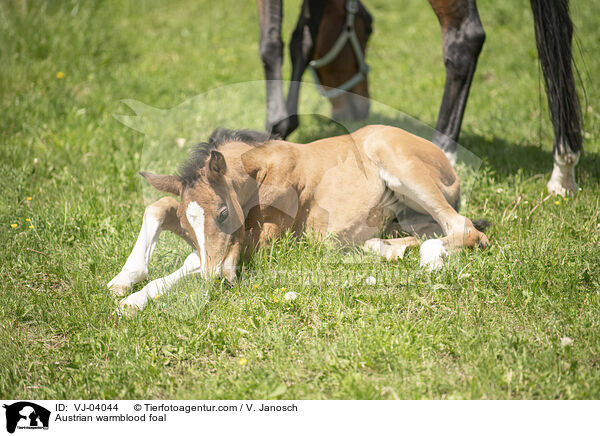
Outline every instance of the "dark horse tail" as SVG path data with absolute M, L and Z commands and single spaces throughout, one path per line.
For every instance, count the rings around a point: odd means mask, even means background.
M 546 92 L 555 135 L 554 154 L 565 155 L 570 152 L 579 153 L 582 149 L 582 118 L 572 70 L 572 44 L 573 26 L 569 13 L 569 0 L 530 0 L 533 13 L 538 54 L 544 76 Z

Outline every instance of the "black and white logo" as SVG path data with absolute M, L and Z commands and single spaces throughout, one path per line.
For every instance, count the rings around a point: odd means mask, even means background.
M 2 406 L 6 409 L 6 428 L 9 433 L 14 433 L 16 429 L 48 429 L 50 416 L 51 412 L 43 407 L 31 402 L 22 401 L 7 405 Z

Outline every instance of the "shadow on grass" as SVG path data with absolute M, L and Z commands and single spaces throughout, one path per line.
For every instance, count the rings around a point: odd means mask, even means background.
M 550 175 L 553 167 L 553 156 L 550 150 L 543 149 L 537 145 L 512 143 L 497 137 L 487 138 L 468 132 L 462 132 L 460 144 L 484 160 L 498 175 L 503 176 L 514 174 L 521 170 L 524 175 L 532 177 L 539 174 Z M 578 178 L 589 178 L 600 179 L 600 154 L 584 151 L 576 170 Z
M 498 137 L 487 138 L 467 131 L 462 131 L 459 144 L 481 159 L 500 176 L 515 174 L 520 170 L 526 177 L 532 177 L 538 175 L 543 175 L 548 178 L 553 168 L 553 156 L 550 150 L 543 149 L 537 145 L 513 143 Z M 300 122 L 300 126 L 308 126 L 298 130 L 291 139 L 297 142 L 305 143 L 324 138 L 348 133 L 368 124 L 383 124 L 399 127 L 429 140 L 435 130 L 417 119 L 404 115 L 395 117 L 379 114 L 372 114 L 367 121 L 339 124 L 327 117 L 318 115 L 302 116 Z M 577 167 L 578 180 L 583 179 L 590 179 L 600 180 L 600 154 L 585 151 Z

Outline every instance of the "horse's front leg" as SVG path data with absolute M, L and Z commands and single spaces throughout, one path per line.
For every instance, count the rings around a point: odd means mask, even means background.
M 302 76 L 313 57 L 318 34 L 319 27 L 325 10 L 326 2 L 319 0 L 304 0 L 301 8 L 301 12 L 290 42 L 290 55 L 292 63 L 292 75 L 286 105 L 289 118 L 288 131 L 286 135 L 292 132 L 298 125 L 298 120 L 297 116 L 300 86 Z
M 106 286 L 116 295 L 122 295 L 133 285 L 146 279 L 148 272 L 148 266 L 159 236 L 163 229 L 172 231 L 190 242 L 185 233 L 181 228 L 176 214 L 178 206 L 177 200 L 172 197 L 164 197 L 147 207 L 144 214 L 142 226 L 138 237 L 133 249 L 120 273 L 115 276 Z
M 136 309 L 143 309 L 146 305 L 148 301 L 161 295 L 173 286 L 177 282 L 183 278 L 192 275 L 202 273 L 202 263 L 197 251 L 193 251 L 186 259 L 182 267 L 170 275 L 154 280 L 149 283 L 141 290 L 130 295 L 121 301 L 119 305 L 122 308 L 130 307 Z
M 257 0 L 258 11 L 260 26 L 260 54 L 263 64 L 266 83 L 267 113 L 266 130 L 274 136 L 284 137 L 288 129 L 288 115 L 284 99 L 281 67 L 283 58 L 283 42 L 281 38 L 282 6 L 282 0 Z
M 485 34 L 478 13 L 475 0 L 429 0 L 440 22 L 442 33 L 443 55 L 446 72 L 446 79 L 443 97 L 436 126 L 436 132 L 432 141 L 440 146 L 453 164 L 456 160 L 456 143 L 458 139 L 469 92 L 477 61 L 485 40 Z

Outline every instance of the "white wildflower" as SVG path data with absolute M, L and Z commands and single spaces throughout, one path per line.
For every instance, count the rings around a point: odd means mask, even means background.
M 284 298 L 289 301 L 293 301 L 294 300 L 298 297 L 298 294 L 297 293 L 293 291 L 288 291 L 290 292 L 285 293 Z
M 572 339 L 568 337 L 562 337 L 560 341 L 560 343 L 562 347 L 571 346 L 573 343 L 573 339 Z
M 376 278 L 372 276 L 370 276 L 366 278 L 366 284 L 371 286 L 376 284 Z

